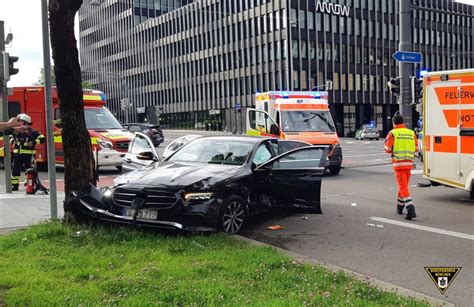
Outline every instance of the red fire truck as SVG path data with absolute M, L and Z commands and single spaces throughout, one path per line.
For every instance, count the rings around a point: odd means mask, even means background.
M 134 135 L 124 129 L 111 112 L 105 107 L 106 101 L 104 93 L 96 90 L 83 90 L 84 110 L 87 129 L 88 129 L 93 147 L 98 153 L 98 166 L 114 166 L 120 170 L 122 166 L 122 160 L 128 149 L 129 143 Z M 9 116 L 13 117 L 21 113 L 25 113 L 31 116 L 33 125 L 31 126 L 46 136 L 45 108 L 44 87 L 14 87 L 12 95 L 8 96 L 9 108 Z M 54 124 L 54 136 L 56 159 L 56 164 L 63 164 L 64 162 L 61 129 Z M 47 158 L 46 143 L 36 146 L 36 160 L 39 164 L 43 163 L 47 163 Z M 54 87 L 52 91 L 54 119 L 60 119 L 57 90 Z M 1 151 L 0 156 L 3 160 L 4 153 L 3 146 L 3 141 L 0 140 Z

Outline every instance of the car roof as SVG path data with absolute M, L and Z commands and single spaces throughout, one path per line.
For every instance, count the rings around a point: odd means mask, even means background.
M 263 140 L 278 139 L 274 137 L 268 137 L 248 136 L 240 136 L 232 135 L 230 136 L 204 136 L 203 139 L 212 139 L 218 141 L 224 141 L 228 140 L 235 141 L 240 141 L 248 143 L 252 143 L 254 144 L 262 141 Z
M 144 123 L 127 123 L 122 125 L 125 126 L 138 125 L 141 126 L 159 126 L 158 124 L 154 125 L 156 124 Z

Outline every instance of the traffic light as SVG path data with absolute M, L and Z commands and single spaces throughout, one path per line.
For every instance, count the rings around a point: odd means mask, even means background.
M 2 59 L 1 61 L 3 65 L 3 79 L 4 81 L 8 81 L 10 80 L 10 76 L 17 74 L 19 71 L 19 69 L 14 67 L 14 63 L 16 63 L 17 62 L 19 58 L 15 56 L 9 56 L 9 53 L 5 52 L 2 52 Z
M 392 78 L 387 84 L 388 88 L 389 88 L 390 93 L 397 97 L 400 95 L 400 77 L 395 77 L 397 78 Z
M 423 94 L 423 80 L 418 79 L 415 77 L 413 77 L 412 80 L 412 86 L 413 102 L 416 103 L 422 98 Z

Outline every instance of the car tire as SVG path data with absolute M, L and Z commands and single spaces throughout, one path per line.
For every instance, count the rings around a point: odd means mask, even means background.
M 341 165 L 334 165 L 336 166 L 331 166 L 330 165 L 329 170 L 332 175 L 336 175 L 340 173 L 341 167 Z
M 377 141 L 379 141 L 379 138 L 374 139 Z
M 470 199 L 473 200 L 474 200 L 474 181 L 472 181 L 471 184 Z
M 230 234 L 235 234 L 239 232 L 244 224 L 246 220 L 246 208 L 245 201 L 241 198 L 237 196 L 231 196 L 225 201 L 225 205 L 222 208 L 219 218 L 218 226 L 219 230 L 225 233 Z

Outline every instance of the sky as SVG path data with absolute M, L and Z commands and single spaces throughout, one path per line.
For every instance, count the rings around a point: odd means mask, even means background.
M 14 39 L 12 43 L 6 47 L 6 51 L 11 55 L 18 56 L 19 60 L 15 65 L 19 69 L 19 73 L 11 77 L 9 84 L 8 82 L 9 87 L 14 86 L 30 85 L 38 81 L 40 74 L 40 70 L 43 65 L 41 13 L 41 0 L 0 0 L 0 20 L 5 21 L 5 35 L 12 31 Z M 474 5 L 474 0 L 458 0 L 458 2 L 468 3 Z M 76 38 L 78 38 L 77 21 L 76 17 Z
M 19 73 L 11 77 L 8 86 L 22 86 L 31 85 L 39 80 L 40 74 L 40 70 L 43 66 L 42 28 L 41 9 L 41 0 L 0 0 L 0 20 L 4 20 L 5 34 L 6 36 L 10 31 L 13 35 L 13 39 L 12 43 L 6 46 L 6 51 L 11 55 L 19 57 L 19 61 L 15 63 L 15 67 L 19 69 Z M 78 36 L 76 28 L 76 39 Z

